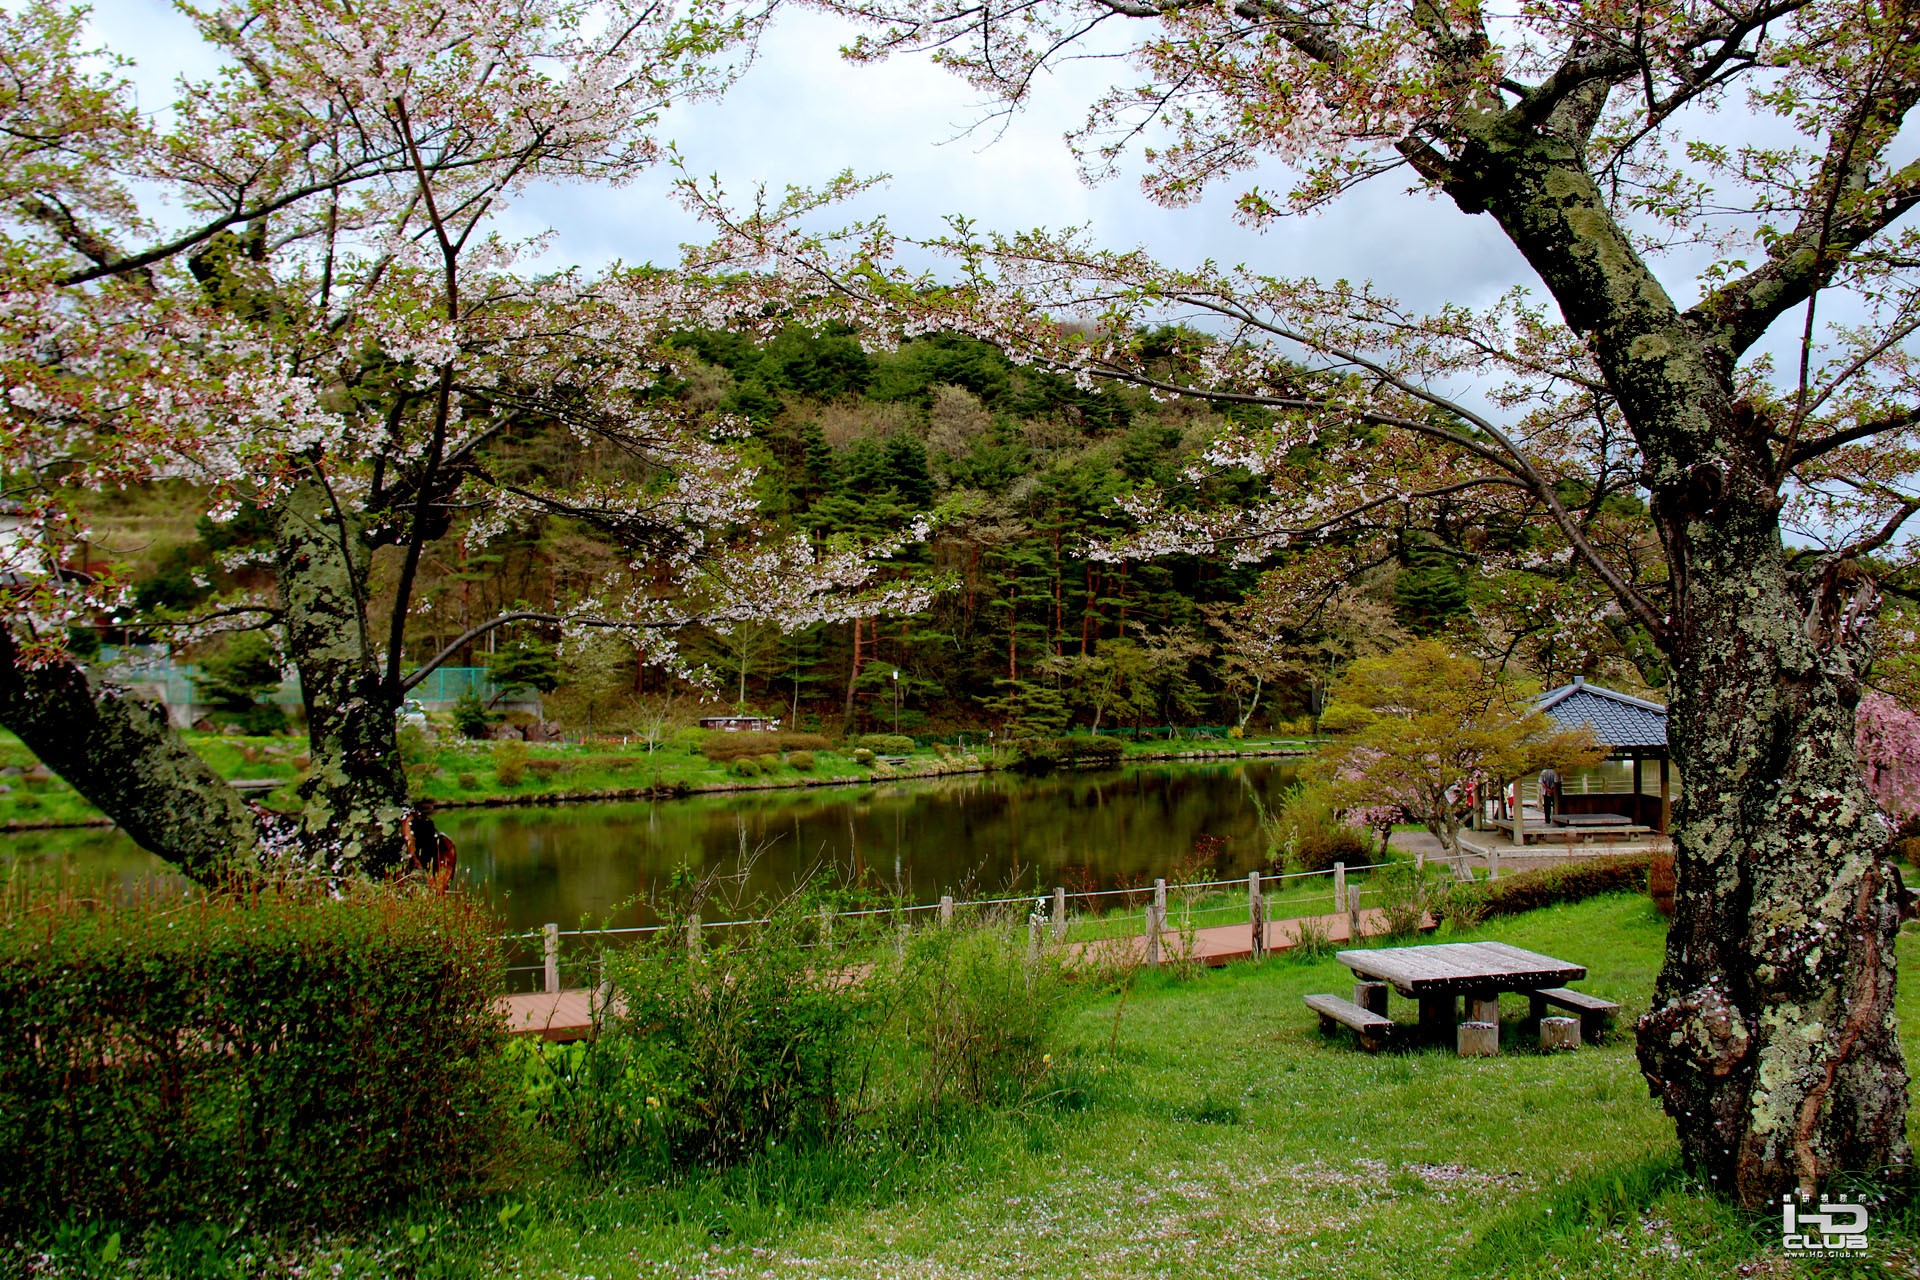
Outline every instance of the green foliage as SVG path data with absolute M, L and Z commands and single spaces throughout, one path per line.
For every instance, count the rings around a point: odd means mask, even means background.
M 848 745 L 862 747 L 877 753 L 896 755 L 911 754 L 917 747 L 912 737 L 902 734 L 875 733 L 848 738 Z
M 524 779 L 527 763 L 527 750 L 524 743 L 510 740 L 499 743 L 491 750 L 496 782 L 502 787 L 511 788 L 519 785 Z
M 753 756 L 744 756 L 733 760 L 728 766 L 728 772 L 735 777 L 746 778 L 758 777 L 764 772 L 763 757 Z
M 550 782 L 567 768 L 567 762 L 559 759 L 547 758 L 539 758 L 526 761 L 526 770 L 542 782 Z
M 248 631 L 229 636 L 221 647 L 201 660 L 199 678 L 195 681 L 198 695 L 219 711 L 237 713 L 248 711 L 278 688 L 283 678 L 279 660 L 266 636 L 262 632 Z
M 62 896 L 32 903 L 10 900 L 0 921 L 0 1142 L 9 1174 L 0 1184 L 0 1222 L 25 1225 L 55 1211 L 132 1222 L 183 1217 L 294 1223 L 347 1221 L 417 1195 L 456 1196 L 485 1180 L 501 1154 L 505 1129 L 501 1026 L 491 1004 L 501 972 L 492 922 L 463 898 L 363 886 L 338 899 L 323 892 L 269 891 L 244 899 L 154 899 L 111 908 Z
M 864 767 L 873 765 L 877 759 L 874 752 L 865 748 L 855 748 L 849 754 L 854 763 Z
M 825 1138 L 834 1134 L 846 1097 L 860 1079 L 861 1030 L 868 1024 L 882 989 L 868 982 L 849 982 L 807 945 L 819 941 L 817 917 L 794 898 L 770 910 L 764 925 L 712 935 L 698 954 L 689 953 L 684 935 L 685 910 L 700 900 L 694 896 L 662 905 L 669 927 L 641 946 L 610 956 L 607 972 L 622 1001 L 603 1038 L 625 1064 L 622 1077 L 633 1096 L 654 1099 L 655 1126 L 636 1133 L 637 1143 L 658 1143 L 653 1154 L 675 1165 L 732 1163 L 761 1151 L 770 1142 L 794 1137 Z
M 1358 867 L 1371 862 L 1371 845 L 1366 832 L 1337 820 L 1333 791 L 1326 784 L 1298 783 L 1286 792 L 1269 834 L 1275 845 L 1269 856 L 1294 870 L 1313 872 L 1330 870 L 1337 861 Z
M 1059 1018 L 1071 995 L 1057 952 L 1035 957 L 1029 953 L 1025 922 L 1008 915 L 979 927 L 923 930 L 914 934 L 897 966 L 897 1018 L 914 1055 L 918 1104 L 935 1110 L 956 1101 L 976 1106 L 1018 1100 L 1028 1095 L 1046 1072 Z
M 1522 872 L 1493 881 L 1479 881 L 1454 885 L 1444 904 L 1444 914 L 1458 924 L 1472 924 L 1491 917 L 1518 914 L 1549 905 L 1573 902 L 1611 892 L 1645 892 L 1651 856 L 1647 853 L 1617 855 Z
M 502 647 L 488 660 L 488 676 L 503 694 L 519 689 L 534 689 L 544 693 L 551 692 L 558 687 L 561 677 L 561 668 L 553 646 L 539 641 L 517 641 Z
M 484 702 L 470 690 L 458 699 L 452 711 L 453 726 L 465 737 L 474 741 L 486 738 L 494 718 L 488 711 Z
M 791 751 L 786 758 L 789 765 L 796 770 L 802 772 L 811 772 L 816 766 L 816 759 L 813 751 Z

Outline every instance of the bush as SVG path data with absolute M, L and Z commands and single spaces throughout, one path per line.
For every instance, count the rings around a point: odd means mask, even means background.
M 1023 1098 L 1046 1072 L 1047 1052 L 1070 992 L 1057 952 L 1036 960 L 1028 955 L 1025 923 L 1011 918 L 980 927 L 935 929 L 915 933 L 898 964 L 897 1012 L 919 1076 L 915 1095 L 921 1105 L 937 1110 L 953 1100 L 975 1105 Z
M 1079 764 L 1091 767 L 1111 767 L 1119 764 L 1124 756 L 1124 746 L 1117 738 L 1089 735 L 1072 735 L 1061 739 L 1057 745 L 1061 754 Z
M 502 787 L 509 788 L 517 786 L 523 781 L 527 763 L 527 752 L 524 743 L 513 741 L 504 741 L 493 747 L 492 756 L 496 781 Z
M 815 767 L 817 761 L 813 752 L 804 750 L 790 752 L 787 757 L 787 763 L 796 770 L 802 772 L 811 772 Z
M 473 790 L 478 788 L 479 781 L 476 775 L 470 772 L 460 772 L 456 778 L 456 786 L 463 790 Z
M 546 758 L 527 760 L 526 770 L 543 782 L 549 782 L 567 768 L 567 762 L 557 759 Z
M 708 759 L 717 763 L 722 763 L 754 757 L 778 754 L 781 749 L 780 739 L 782 735 L 769 732 L 712 732 L 700 743 L 699 751 Z
M 878 754 L 899 755 L 910 754 L 916 750 L 916 744 L 910 736 L 899 734 L 876 733 L 857 736 L 849 741 L 852 745 L 870 750 Z
M 604 1039 L 610 1054 L 620 1055 L 630 1099 L 644 1108 L 651 1123 L 633 1130 L 638 1141 L 659 1143 L 659 1153 L 672 1164 L 733 1163 L 761 1151 L 769 1141 L 794 1137 L 824 1137 L 833 1133 L 845 1100 L 863 1076 L 857 1056 L 866 1040 L 859 1035 L 885 988 L 870 981 L 848 982 L 835 966 L 817 963 L 818 922 L 791 898 L 760 926 L 709 939 L 700 957 L 688 956 L 679 912 L 668 911 L 669 927 L 646 945 L 609 956 L 608 972 L 623 1002 Z
M 1647 853 L 1617 855 L 1526 871 L 1496 880 L 1456 884 L 1440 911 L 1460 925 L 1469 925 L 1493 916 L 1517 914 L 1553 904 L 1573 902 L 1608 892 L 1646 892 L 1650 859 Z
M 107 909 L 62 899 L 0 918 L 0 1148 L 8 1167 L 0 1186 L 0 1223 L 27 1224 L 51 1214 L 129 1222 L 174 1218 L 265 1223 L 340 1222 L 410 1198 L 455 1195 L 478 1186 L 496 1165 L 507 1124 L 502 1027 L 492 1003 L 502 969 L 492 922 L 459 897 L 363 887 L 338 900 L 286 890 L 237 901 L 157 899 Z
M 875 762 L 877 757 L 873 751 L 865 748 L 856 748 L 850 752 L 850 757 L 856 765 L 865 766 L 872 766 Z
M 485 704 L 474 694 L 469 692 L 458 699 L 451 713 L 454 726 L 464 737 L 474 740 L 485 739 L 494 718 L 489 712 Z
M 1281 861 L 1302 872 L 1327 871 L 1338 861 L 1357 867 L 1370 863 L 1373 850 L 1368 833 L 1337 820 L 1330 789 L 1320 784 L 1297 784 L 1286 792 L 1273 827 Z
M 754 757 L 745 757 L 734 760 L 728 767 L 728 772 L 734 776 L 742 778 L 751 778 L 761 776 L 763 769 L 760 760 Z

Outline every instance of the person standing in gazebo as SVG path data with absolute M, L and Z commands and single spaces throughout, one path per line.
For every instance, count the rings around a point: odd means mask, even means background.
M 1540 774 L 1539 787 L 1542 808 L 1545 822 L 1552 824 L 1559 806 L 1561 780 L 1557 771 L 1549 764 Z

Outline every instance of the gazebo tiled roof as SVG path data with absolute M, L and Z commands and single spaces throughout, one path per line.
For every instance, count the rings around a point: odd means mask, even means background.
M 1540 695 L 1535 707 L 1564 729 L 1589 726 L 1602 743 L 1612 748 L 1615 754 L 1664 754 L 1667 746 L 1667 708 L 1662 705 L 1588 683 L 1578 676 L 1572 683 Z

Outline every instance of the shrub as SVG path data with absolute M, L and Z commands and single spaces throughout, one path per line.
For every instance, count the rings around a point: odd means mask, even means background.
M 831 740 L 816 732 L 782 732 L 777 735 L 781 751 L 807 751 L 818 752 L 831 750 L 833 746 Z
M 1069 736 L 1060 740 L 1057 746 L 1060 753 L 1076 763 L 1092 767 L 1109 767 L 1119 764 L 1124 755 L 1124 746 L 1118 739 L 1089 734 Z
M 747 758 L 777 754 L 781 749 L 780 734 L 768 732 L 712 732 L 700 743 L 699 751 L 708 759 L 719 764 Z
M 1573 902 L 1608 892 L 1645 892 L 1651 855 L 1641 853 L 1617 855 L 1526 871 L 1497 880 L 1462 883 L 1453 888 L 1443 908 L 1445 915 L 1464 926 L 1492 916 L 1516 914 L 1555 904 Z
M 476 775 L 470 772 L 460 772 L 456 778 L 456 785 L 463 790 L 475 790 L 479 785 L 479 781 Z
M 763 770 L 760 760 L 754 757 L 745 757 L 734 760 L 728 767 L 728 772 L 734 776 L 744 778 L 751 778 L 760 776 Z
M 873 751 L 865 748 L 856 748 L 850 752 L 850 757 L 855 764 L 862 766 L 872 766 L 876 760 L 876 756 Z
M 1353 866 L 1367 865 L 1371 860 L 1372 846 L 1367 833 L 1337 820 L 1330 790 L 1321 784 L 1297 784 L 1285 793 L 1274 827 L 1284 861 L 1298 871 L 1313 872 L 1330 870 L 1337 861 Z
M 916 744 L 910 736 L 899 734 L 876 733 L 859 736 L 851 740 L 852 745 L 870 750 L 878 754 L 900 755 L 912 753 L 916 748 Z
M 549 782 L 567 768 L 566 762 L 558 759 L 546 758 L 527 760 L 526 770 L 544 782 Z
M 913 935 L 897 965 L 897 1015 L 918 1071 L 914 1095 L 921 1105 L 937 1110 L 953 1100 L 975 1105 L 1023 1098 L 1045 1073 L 1048 1052 L 1070 991 L 1057 952 L 1037 959 L 1029 954 L 1024 922 L 1010 918 L 975 927 L 926 930 Z
M 796 770 L 802 772 L 811 772 L 815 767 L 817 761 L 813 752 L 804 750 L 789 752 L 787 759 L 787 763 Z
M 477 740 L 486 738 L 493 719 L 486 706 L 475 694 L 469 692 L 458 699 L 451 713 L 454 726 L 465 738 Z
M 757 1153 L 772 1139 L 828 1136 L 842 1113 L 845 1093 L 857 1088 L 863 1073 L 857 1056 L 871 1041 L 859 1035 L 885 988 L 870 981 L 848 982 L 834 966 L 819 964 L 817 920 L 790 898 L 757 927 L 711 938 L 698 958 L 688 955 L 678 911 L 665 912 L 671 925 L 646 945 L 611 955 L 607 970 L 623 1004 L 604 1038 L 609 1052 L 621 1056 L 630 1097 L 645 1107 L 650 1123 L 633 1131 L 637 1140 L 657 1143 L 659 1154 L 672 1164 L 731 1163 Z
M 523 780 L 527 762 L 527 753 L 524 743 L 512 741 L 498 743 L 493 749 L 492 756 L 496 781 L 500 786 L 508 788 L 518 786 Z
M 130 1222 L 174 1218 L 296 1223 L 344 1221 L 413 1197 L 455 1195 L 479 1185 L 495 1166 L 507 1125 L 502 1026 L 491 1002 L 502 970 L 492 923 L 464 898 L 362 887 L 338 901 L 318 893 L 271 891 L 245 901 L 156 899 L 106 909 L 65 899 L 0 914 L 0 1147 L 8 1168 L 0 1184 L 0 1221 L 21 1225 L 52 1214 Z

